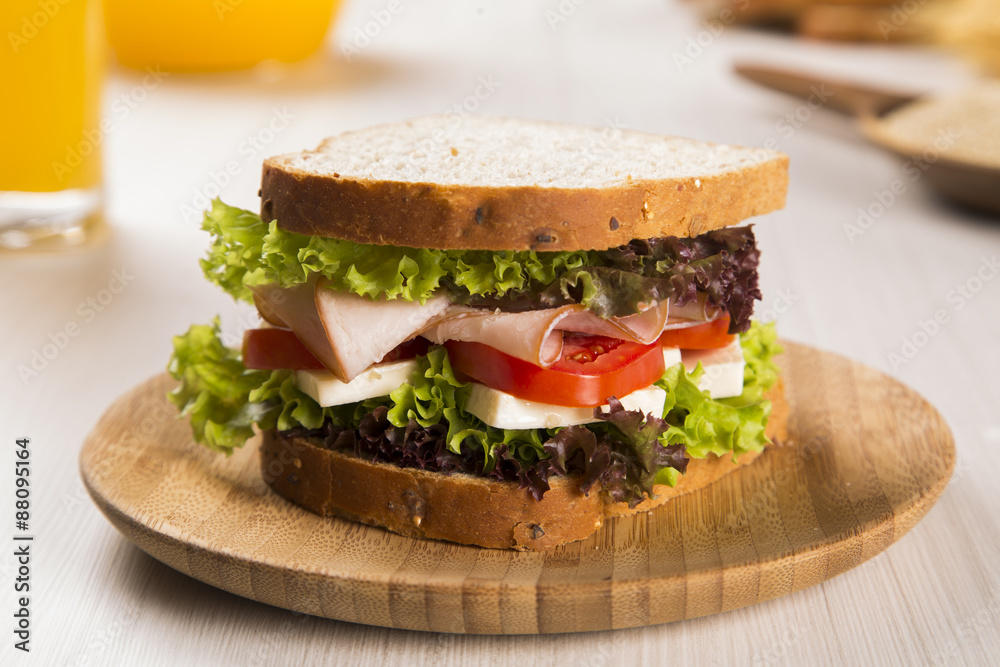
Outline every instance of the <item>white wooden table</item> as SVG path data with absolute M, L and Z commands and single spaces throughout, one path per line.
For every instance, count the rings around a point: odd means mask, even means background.
M 74 257 L 0 259 L 0 357 L 4 374 L 0 390 L 0 586 L 0 663 L 51 665 L 433 664 L 437 665 L 786 664 L 1000 664 L 1000 352 L 999 220 L 947 208 L 906 176 L 899 161 L 860 140 L 847 119 L 757 88 L 731 75 L 732 59 L 740 57 L 928 90 L 949 90 L 971 76 L 969 70 L 937 53 L 899 48 L 818 45 L 733 28 L 707 29 L 681 3 L 669 2 L 401 2 L 401 10 L 364 45 L 354 38 L 387 2 L 350 2 L 328 46 L 328 54 L 296 69 L 200 77 L 112 71 L 107 103 L 114 122 L 105 142 L 112 241 L 100 251 Z M 668 626 L 574 636 L 496 637 L 434 635 L 360 626 L 296 615 L 211 588 L 161 565 L 121 537 L 89 501 L 78 478 L 76 458 L 83 439 L 108 404 L 130 387 L 165 367 L 172 336 L 221 312 L 228 329 L 237 330 L 251 315 L 201 278 L 197 262 L 207 241 L 191 211 L 219 192 L 228 202 L 253 208 L 263 157 L 313 146 L 325 135 L 381 121 L 475 107 L 479 111 L 640 129 L 750 145 L 772 144 L 791 155 L 791 189 L 786 210 L 756 221 L 763 256 L 764 316 L 778 316 L 783 336 L 843 353 L 899 377 L 937 405 L 954 431 L 959 457 L 953 481 L 927 519 L 885 553 L 828 583 L 754 607 Z M 13 477 L 15 438 L 32 439 L 31 654 L 14 651 Z M 898 179 L 906 188 L 890 205 L 875 206 Z M 859 236 L 847 233 L 865 210 L 873 217 Z

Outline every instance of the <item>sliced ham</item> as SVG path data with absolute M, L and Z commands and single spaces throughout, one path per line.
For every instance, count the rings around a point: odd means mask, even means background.
M 340 378 L 342 371 L 339 358 L 329 340 L 323 323 L 316 308 L 316 293 L 315 280 L 290 288 L 284 288 L 274 284 L 253 287 L 254 301 L 262 317 L 271 324 L 292 329 L 303 344 L 319 361 Z
M 667 323 L 670 310 L 670 303 L 658 303 L 640 313 L 619 318 L 603 319 L 581 306 L 573 306 L 574 312 L 562 320 L 557 328 L 561 330 L 602 335 L 648 345 L 658 339 Z
M 327 337 L 338 359 L 341 373 L 331 369 L 342 380 L 349 381 L 381 359 L 400 344 L 412 338 L 451 305 L 450 299 L 442 295 L 427 300 L 424 304 L 399 300 L 374 300 L 354 294 L 327 288 L 327 281 L 322 279 L 316 283 L 315 307 L 326 331 Z
M 562 353 L 562 331 L 569 331 L 601 335 L 647 344 L 651 343 L 659 337 L 667 320 L 669 304 L 660 304 L 641 313 L 623 318 L 603 319 L 580 305 L 569 305 L 560 307 L 515 313 L 458 307 L 454 307 L 444 314 L 439 321 L 420 334 L 432 341 L 440 344 L 447 340 L 459 340 L 483 343 L 515 357 L 546 368 L 559 359 Z
M 292 288 L 269 285 L 253 288 L 256 304 L 263 318 L 274 325 L 291 328 L 308 349 L 340 380 L 348 382 L 381 359 L 401 343 L 412 338 L 432 319 L 450 306 L 450 301 L 444 296 L 436 297 L 423 304 L 398 300 L 373 300 L 353 294 L 326 288 L 327 281 L 321 278 Z
M 292 288 L 266 286 L 254 288 L 255 301 L 264 319 L 276 325 L 291 328 L 314 355 L 340 380 L 348 382 L 381 359 L 399 344 L 419 334 L 436 343 L 452 340 L 479 342 L 540 366 L 548 367 L 562 355 L 563 331 L 597 334 L 646 344 L 656 341 L 664 330 L 699 324 L 709 316 L 703 302 L 687 304 L 678 316 L 669 303 L 656 304 L 641 313 L 619 318 L 603 319 L 579 304 L 514 313 L 453 305 L 445 294 L 422 303 L 397 300 L 376 300 L 327 288 L 328 282 L 323 278 Z
M 442 343 L 447 340 L 457 340 L 483 343 L 512 356 L 546 367 L 558 360 L 562 350 L 562 334 L 556 329 L 562 319 L 574 312 L 576 306 L 571 306 L 513 313 L 455 306 L 419 334 L 436 343 Z
M 664 331 L 684 328 L 694 326 L 716 319 L 726 313 L 721 310 L 707 305 L 707 298 L 705 294 L 699 293 L 696 298 L 690 301 L 683 306 L 672 304 L 669 318 L 663 329 Z

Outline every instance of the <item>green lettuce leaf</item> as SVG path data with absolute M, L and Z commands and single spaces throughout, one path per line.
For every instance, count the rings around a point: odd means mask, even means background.
M 403 384 L 389 395 L 387 419 L 396 427 L 405 428 L 412 421 L 425 428 L 442 422 L 447 424 L 447 448 L 455 454 L 462 454 L 464 450 L 482 451 L 486 471 L 490 470 L 496 461 L 498 448 L 503 447 L 522 462 L 535 461 L 542 455 L 546 431 L 542 429 L 508 430 L 492 427 L 465 411 L 464 407 L 470 390 L 469 385 L 458 380 L 451 367 L 447 353 L 442 346 L 431 347 L 426 356 L 417 358 L 418 369 L 408 384 Z
M 353 421 L 356 411 L 365 409 L 363 403 L 323 408 L 295 385 L 292 371 L 285 370 L 271 371 L 245 369 L 239 351 L 226 347 L 221 340 L 219 322 L 217 317 L 211 325 L 194 325 L 184 334 L 173 338 L 174 351 L 168 366 L 168 373 L 180 383 L 167 397 L 189 421 L 195 441 L 211 449 L 228 455 L 254 435 L 255 423 L 262 431 L 274 428 L 285 430 L 297 427 L 319 428 L 327 419 L 339 425 Z
M 201 227 L 213 236 L 208 256 L 200 262 L 206 277 L 236 299 L 253 302 L 249 287 L 264 284 L 277 284 L 288 287 L 306 282 L 313 273 L 329 278 L 332 288 L 374 298 L 382 297 L 424 302 L 443 286 L 454 287 L 466 295 L 503 295 L 512 290 L 521 290 L 534 283 L 548 284 L 565 271 L 585 265 L 588 260 L 587 252 L 481 251 L 441 250 L 362 244 L 332 238 L 302 235 L 280 229 L 274 221 L 267 225 L 255 213 L 226 205 L 216 198 Z
M 237 351 L 226 347 L 221 341 L 218 319 L 208 326 L 196 325 L 174 340 L 174 352 L 167 370 L 180 382 L 169 398 L 189 420 L 196 441 L 227 454 L 253 436 L 253 428 L 316 431 L 322 428 L 356 429 L 378 409 L 385 420 L 405 438 L 413 431 L 444 429 L 444 447 L 453 454 L 478 463 L 480 474 L 495 474 L 499 461 L 540 498 L 551 470 L 565 470 L 578 450 L 585 453 L 586 484 L 600 480 L 604 486 L 613 485 L 616 499 L 632 502 L 655 484 L 676 484 L 684 455 L 695 458 L 759 450 L 768 442 L 764 432 L 771 405 L 759 397 L 777 381 L 777 368 L 771 358 L 780 351 L 773 327 L 755 324 L 740 339 L 747 359 L 743 396 L 715 401 L 697 388 L 702 368 L 686 373 L 681 363 L 667 369 L 657 385 L 668 393 L 662 419 L 613 408 L 612 414 L 593 424 L 563 429 L 504 430 L 490 426 L 463 410 L 470 388 L 455 376 L 443 346 L 432 347 L 426 356 L 417 357 L 417 368 L 410 380 L 385 397 L 334 407 L 322 407 L 296 387 L 292 371 L 246 370 Z
M 206 278 L 220 287 L 236 299 L 253 303 L 252 295 L 247 284 L 260 284 L 253 280 L 252 276 L 262 277 L 264 271 L 263 250 L 267 229 L 258 216 L 251 212 L 228 206 L 217 199 L 212 202 L 212 208 L 204 214 L 202 229 L 209 232 L 213 238 L 207 257 L 199 261 Z
M 214 200 L 202 226 L 213 236 L 208 256 L 200 262 L 206 277 L 237 299 L 252 302 L 251 287 L 269 283 L 289 287 L 307 282 L 314 274 L 326 277 L 333 289 L 370 297 L 424 302 L 440 290 L 449 293 L 454 301 L 480 307 L 519 310 L 579 303 L 604 318 L 636 314 L 652 303 L 671 299 L 682 305 L 702 293 L 711 306 L 726 310 L 731 314 L 730 333 L 742 332 L 748 328 L 753 299 L 758 298 L 756 242 L 750 227 L 716 230 L 692 239 L 664 238 L 632 241 L 623 246 L 603 251 L 551 252 L 423 249 L 362 244 L 332 238 L 302 235 L 281 230 L 275 221 L 266 223 L 255 214 Z
M 253 435 L 254 423 L 264 426 L 273 423 L 282 406 L 275 401 L 250 402 L 249 395 L 265 382 L 270 374 L 266 372 L 247 370 L 243 365 L 239 352 L 226 347 L 219 338 L 219 323 L 217 317 L 211 326 L 197 325 L 191 327 L 185 335 L 173 337 L 174 352 L 167 369 L 180 384 L 168 397 L 189 420 L 196 441 L 216 451 L 230 453 L 233 447 L 240 446 Z
M 710 453 L 721 456 L 731 452 L 734 456 L 749 451 L 760 451 L 769 442 L 764 432 L 771 407 L 770 402 L 762 399 L 763 394 L 777 381 L 778 369 L 772 358 L 781 351 L 773 324 L 763 325 L 755 321 L 746 333 L 740 337 L 746 363 L 744 377 L 744 393 L 738 397 L 722 399 L 712 399 L 698 388 L 698 381 L 704 371 L 700 364 L 690 373 L 685 372 L 681 364 L 666 369 L 663 377 L 655 384 L 667 392 L 664 417 L 672 426 L 660 439 L 665 444 L 683 444 L 689 456 L 702 459 Z
M 749 330 L 740 337 L 741 345 L 746 363 L 744 377 L 744 391 L 742 396 L 724 400 L 733 405 L 743 405 L 755 403 L 761 399 L 764 392 L 774 386 L 778 379 L 780 369 L 772 359 L 783 351 L 778 341 L 778 336 L 774 323 L 762 324 L 754 321 Z

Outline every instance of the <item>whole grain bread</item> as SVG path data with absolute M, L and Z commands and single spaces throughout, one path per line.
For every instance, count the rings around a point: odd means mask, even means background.
M 349 132 L 325 140 L 316 150 L 273 157 L 263 163 L 261 216 L 287 231 L 344 239 L 360 243 L 446 249 L 551 250 L 607 249 L 637 238 L 696 235 L 784 207 L 789 161 L 782 153 L 625 130 L 482 116 L 437 115 Z
M 352 455 L 323 448 L 306 438 L 284 437 L 272 432 L 264 432 L 260 452 L 262 476 L 276 493 L 318 515 L 339 517 L 384 528 L 409 537 L 437 539 L 486 547 L 540 551 L 585 538 L 597 530 L 606 519 L 654 509 L 672 498 L 695 491 L 754 460 L 760 453 L 747 452 L 734 461 L 730 456 L 693 459 L 675 487 L 654 485 L 655 496 L 630 509 L 626 503 L 615 503 L 596 491 L 584 496 L 570 477 L 550 478 L 551 489 L 537 502 L 515 482 L 502 482 L 466 474 L 446 474 L 358 459 Z M 787 439 L 788 407 L 780 380 L 766 395 L 773 405 L 766 432 L 773 442 L 780 443 Z

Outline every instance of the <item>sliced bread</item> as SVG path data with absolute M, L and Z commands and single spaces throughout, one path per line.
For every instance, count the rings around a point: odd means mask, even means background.
M 633 131 L 484 116 L 437 115 L 345 133 L 325 140 L 316 150 L 273 157 L 264 162 L 261 191 L 262 217 L 288 231 L 376 244 L 448 249 L 537 250 L 606 249 L 634 239 L 664 236 L 693 236 L 783 207 L 787 188 L 788 158 L 780 153 Z

